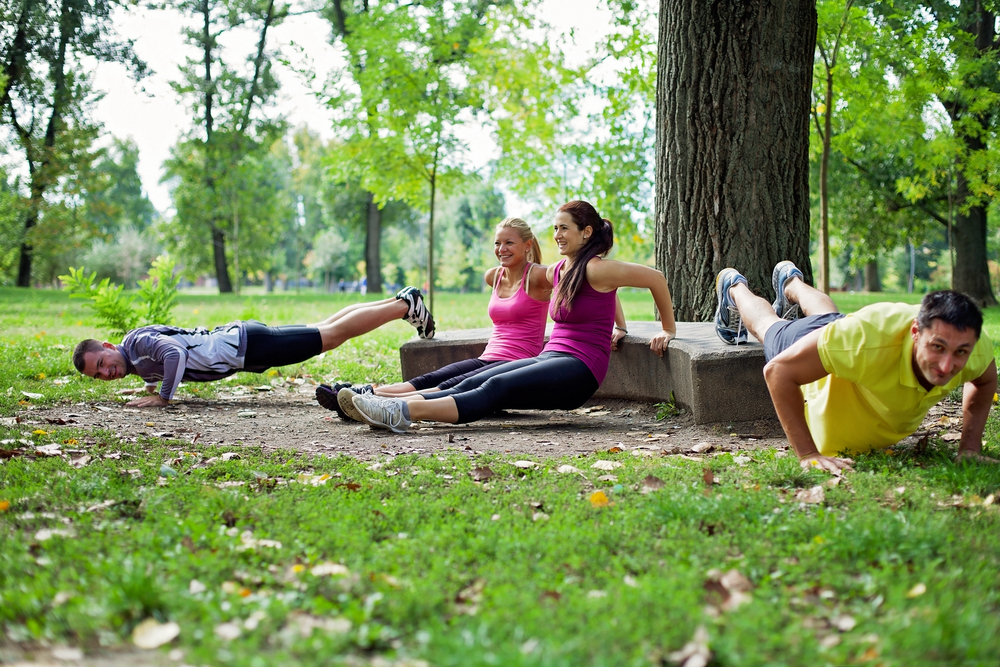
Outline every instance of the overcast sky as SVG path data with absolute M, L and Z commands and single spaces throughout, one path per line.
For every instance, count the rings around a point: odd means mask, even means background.
M 97 118 L 103 122 L 108 133 L 121 138 L 130 137 L 137 143 L 140 153 L 140 175 L 152 203 L 163 213 L 170 207 L 169 191 L 160 182 L 163 162 L 168 158 L 170 148 L 191 125 L 187 110 L 167 83 L 178 78 L 178 67 L 187 56 L 198 57 L 184 42 L 181 33 L 184 22 L 176 12 L 138 9 L 119 16 L 116 22 L 121 36 L 135 40 L 135 50 L 155 72 L 137 85 L 126 77 L 122 67 L 110 64 L 99 65 L 95 79 L 96 87 L 107 94 L 97 107 Z M 544 0 L 541 18 L 565 34 L 574 29 L 574 40 L 563 39 L 564 51 L 575 64 L 593 53 L 593 47 L 608 28 L 611 17 L 601 0 Z M 322 80 L 338 58 L 329 42 L 330 32 L 327 22 L 312 15 L 290 18 L 268 35 L 270 49 L 278 48 L 300 68 L 310 61 Z M 281 84 L 279 109 L 293 125 L 306 124 L 326 138 L 331 136 L 327 114 L 298 75 L 283 66 L 278 73 Z M 242 54 L 248 53 L 255 47 L 252 41 L 245 43 L 222 43 Z M 484 163 L 493 156 L 482 155 Z

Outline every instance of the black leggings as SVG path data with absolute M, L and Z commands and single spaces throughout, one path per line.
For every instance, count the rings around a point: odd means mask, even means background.
M 450 388 L 469 378 L 497 365 L 505 363 L 507 361 L 491 361 L 478 358 L 472 358 L 453 363 L 407 381 L 418 391 L 438 387 L 443 390 Z
M 261 373 L 271 368 L 302 363 L 322 353 L 322 339 L 318 328 L 301 325 L 292 325 L 271 327 L 255 321 L 246 321 L 247 347 L 243 370 L 246 372 Z
M 427 400 L 451 396 L 455 400 L 459 415 L 457 423 L 467 423 L 481 419 L 501 409 L 573 409 L 581 406 L 595 393 L 600 385 L 585 363 L 569 354 L 558 352 L 544 352 L 537 357 L 504 363 L 476 375 L 447 390 L 423 395 Z

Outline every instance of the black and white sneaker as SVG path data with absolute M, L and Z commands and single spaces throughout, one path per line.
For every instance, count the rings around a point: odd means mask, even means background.
M 395 298 L 403 300 L 409 305 L 406 315 L 402 318 L 416 328 L 419 337 L 425 339 L 432 339 L 435 332 L 435 323 L 432 315 L 425 305 L 420 290 L 409 285 L 398 292 Z
M 350 388 L 352 392 L 359 395 L 370 394 L 374 394 L 374 390 L 373 385 L 369 384 L 354 386 L 350 385 L 345 385 L 341 388 Z

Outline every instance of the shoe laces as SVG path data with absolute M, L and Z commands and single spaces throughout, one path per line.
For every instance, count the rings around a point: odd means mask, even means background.
M 727 306 L 728 316 L 728 325 L 727 329 L 731 330 L 735 330 L 735 344 L 738 345 L 740 341 L 741 334 L 744 329 L 742 322 L 742 318 L 737 308 L 733 305 Z

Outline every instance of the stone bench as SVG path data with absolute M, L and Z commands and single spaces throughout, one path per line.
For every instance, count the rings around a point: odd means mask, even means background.
M 612 353 L 607 377 L 594 398 L 613 398 L 655 403 L 669 400 L 672 391 L 676 403 L 691 413 L 698 424 L 777 419 L 763 377 L 763 347 L 751 337 L 747 345 L 729 346 L 717 338 L 712 323 L 677 323 L 677 336 L 669 345 L 668 353 L 661 359 L 648 349 L 649 340 L 660 328 L 659 322 L 628 322 L 629 333 L 619 344 L 619 349 Z M 485 348 L 491 328 L 451 331 L 439 331 L 433 340 L 411 340 L 400 348 L 402 378 L 409 379 L 463 359 L 478 357 Z

